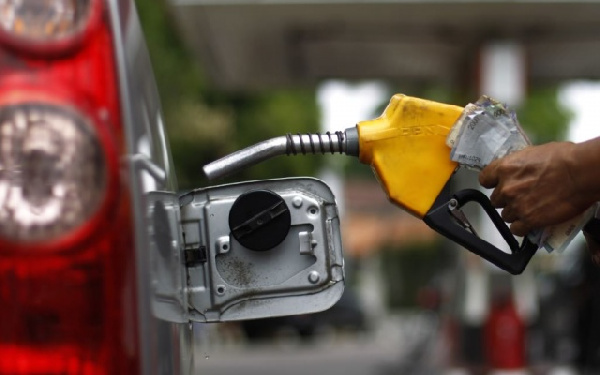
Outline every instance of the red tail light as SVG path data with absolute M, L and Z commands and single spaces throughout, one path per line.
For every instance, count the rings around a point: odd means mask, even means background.
M 137 331 L 136 279 L 132 219 L 129 187 L 120 170 L 119 159 L 125 152 L 111 30 L 100 1 L 26 0 L 22 1 L 0 0 L 0 23 L 4 22 L 0 36 L 0 199 L 0 374 L 131 374 L 139 371 Z M 42 14 L 39 7 L 57 5 L 43 10 L 52 17 L 62 3 L 79 4 L 83 22 L 69 17 L 74 30 L 68 31 L 68 21 L 59 20 L 40 29 L 36 17 Z M 61 29 L 50 37 L 38 38 L 39 33 Z

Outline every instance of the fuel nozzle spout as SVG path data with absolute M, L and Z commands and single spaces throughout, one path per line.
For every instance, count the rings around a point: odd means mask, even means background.
M 204 166 L 203 170 L 207 178 L 212 180 L 224 177 L 251 166 L 280 155 L 296 155 L 338 153 L 359 157 L 359 139 L 357 127 L 352 127 L 344 131 L 330 132 L 318 134 L 289 134 L 269 139 L 230 154 Z

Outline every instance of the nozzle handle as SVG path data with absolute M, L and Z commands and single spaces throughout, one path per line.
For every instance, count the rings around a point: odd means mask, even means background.
M 465 189 L 451 195 L 447 184 L 431 209 L 423 219 L 426 224 L 441 234 L 464 247 L 468 250 L 482 257 L 502 269 L 516 275 L 522 273 L 529 262 L 538 249 L 538 246 L 525 237 L 520 245 L 504 221 L 492 205 L 487 196 L 478 190 L 472 189 Z M 459 209 L 469 202 L 475 202 L 481 205 L 510 248 L 511 253 L 505 252 L 467 230 L 455 221 L 452 210 Z

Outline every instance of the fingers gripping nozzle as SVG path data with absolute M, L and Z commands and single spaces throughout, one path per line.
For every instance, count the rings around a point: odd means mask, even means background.
M 355 156 L 359 156 L 359 142 L 357 128 L 347 128 L 344 132 L 338 131 L 333 133 L 329 132 L 322 134 L 299 134 L 295 135 L 289 134 L 267 140 L 241 150 L 235 152 L 204 166 L 203 169 L 206 176 L 211 180 L 227 176 L 240 170 L 251 166 L 280 155 L 314 154 L 337 153 Z

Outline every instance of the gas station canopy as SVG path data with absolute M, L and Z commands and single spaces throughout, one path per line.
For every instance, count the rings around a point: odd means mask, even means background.
M 476 79 L 479 51 L 488 43 L 508 41 L 524 47 L 528 78 L 531 83 L 555 82 L 570 79 L 600 79 L 600 1 L 583 1 L 517 0 L 510 1 L 376 0 L 169 0 L 184 38 L 215 84 L 222 88 L 247 90 L 264 88 L 311 85 L 328 78 L 359 79 L 386 79 L 409 84 L 420 84 L 429 82 L 464 84 Z

